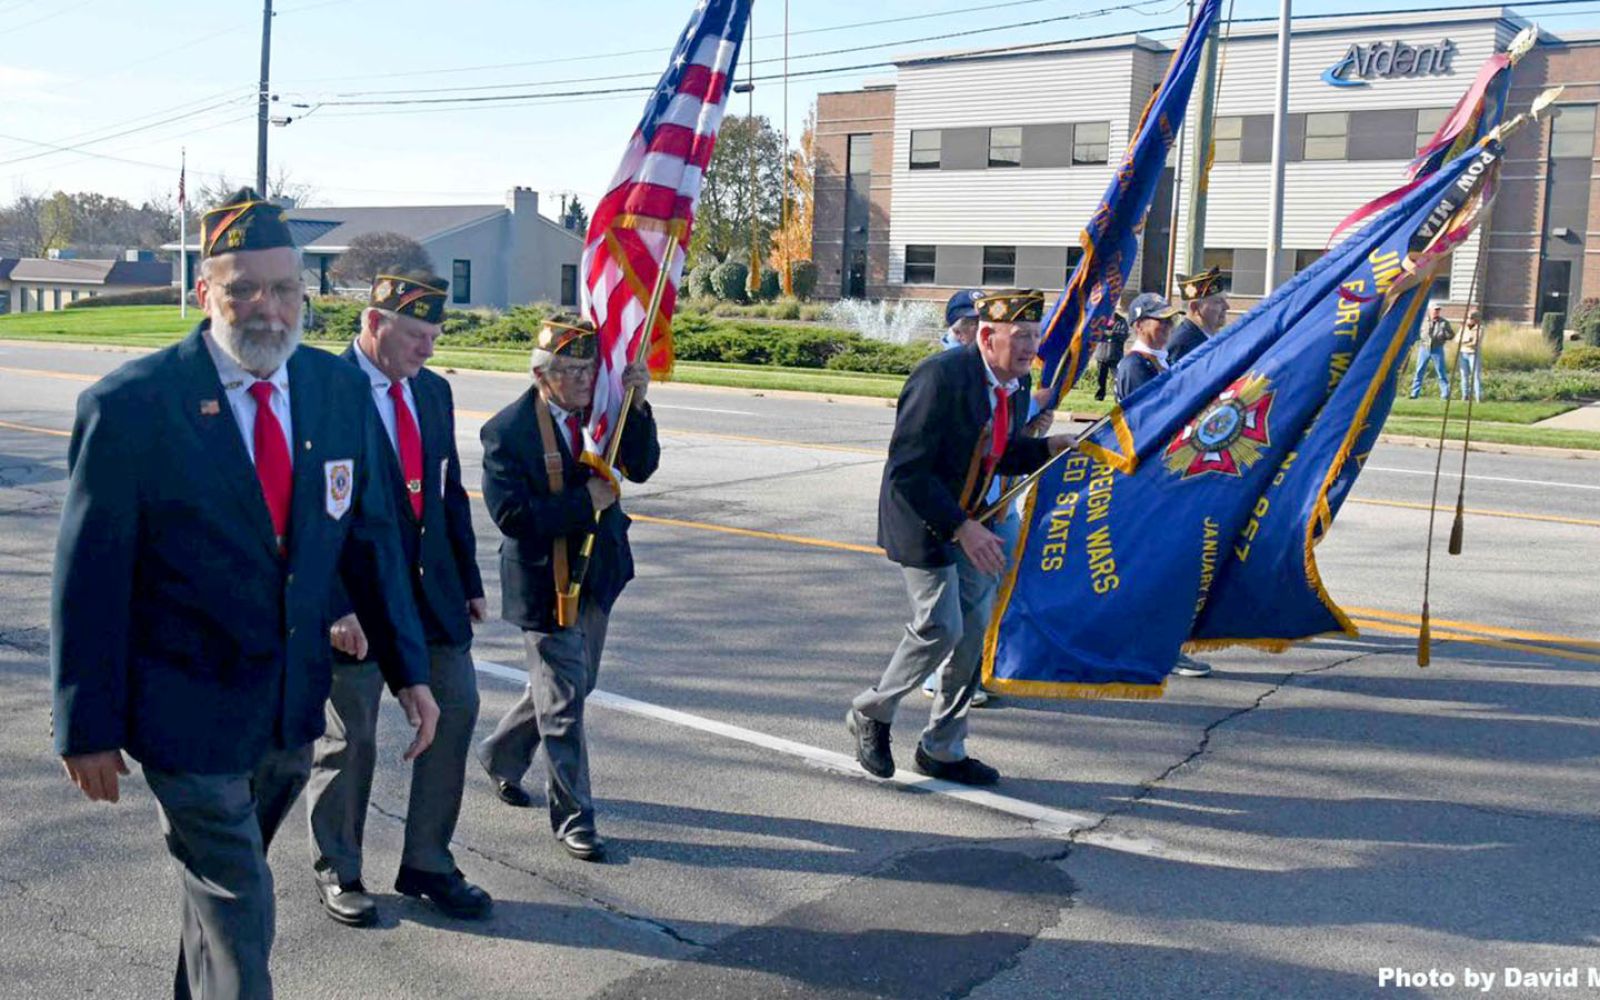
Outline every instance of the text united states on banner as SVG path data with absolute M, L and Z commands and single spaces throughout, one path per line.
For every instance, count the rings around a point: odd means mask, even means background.
M 638 349 L 652 293 L 663 265 L 669 271 L 647 359 L 653 374 L 665 375 L 673 364 L 670 325 L 696 207 L 713 150 L 753 0 L 699 0 L 652 95 L 609 188 L 592 215 L 581 263 L 584 307 L 598 329 L 599 367 L 590 419 L 591 435 L 602 452 L 622 402 L 621 372 Z

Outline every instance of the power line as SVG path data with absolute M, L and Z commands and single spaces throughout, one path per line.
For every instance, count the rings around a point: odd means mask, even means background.
M 74 145 L 63 145 L 16 137 L 7 137 L 27 144 L 48 147 L 42 151 L 0 161 L 0 167 L 65 152 L 76 152 L 87 146 L 101 143 L 197 116 L 206 112 L 238 103 L 236 98 L 207 106 L 203 108 L 157 121 L 149 124 L 127 129 Z

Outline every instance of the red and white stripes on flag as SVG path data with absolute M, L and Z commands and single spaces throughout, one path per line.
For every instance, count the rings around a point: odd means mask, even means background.
M 598 329 L 599 368 L 589 426 L 596 445 L 603 453 L 622 401 L 621 372 L 639 350 L 649 303 L 663 266 L 669 270 L 647 357 L 653 375 L 669 374 L 673 358 L 670 327 L 696 207 L 711 158 L 753 0 L 699 0 L 668 67 L 650 98 L 607 193 L 598 203 L 589 225 L 581 266 L 584 307 Z

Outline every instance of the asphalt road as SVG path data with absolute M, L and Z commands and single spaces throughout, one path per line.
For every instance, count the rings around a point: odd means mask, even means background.
M 626 494 L 640 574 L 616 611 L 590 730 L 600 825 L 617 849 L 612 865 L 580 865 L 555 849 L 541 808 L 511 810 L 473 773 L 455 846 L 461 867 L 497 897 L 487 924 L 453 923 L 390 891 L 405 800 L 403 718 L 388 705 L 368 840 L 367 883 L 379 892 L 384 920 L 373 930 L 338 928 L 317 909 L 300 807 L 272 849 L 279 899 L 275 974 L 282 997 L 1308 997 L 1485 995 L 1465 985 L 1465 968 L 1497 975 L 1489 995 L 1597 996 L 1586 970 L 1600 966 L 1600 903 L 1595 902 L 1600 694 L 1600 461 L 1479 453 L 1468 460 L 1466 552 L 1446 557 L 1442 516 L 1433 594 L 1434 666 L 1419 671 L 1413 653 L 1434 452 L 1382 445 L 1318 558 L 1331 591 L 1364 623 L 1362 639 L 1315 642 L 1282 655 L 1224 651 L 1211 679 L 1175 681 L 1159 702 L 1006 701 L 974 714 L 971 748 L 1007 775 L 993 796 L 962 796 L 914 780 L 881 784 L 851 769 L 841 718 L 849 698 L 881 670 L 907 611 L 897 571 L 872 549 L 875 488 L 894 412 L 882 402 L 832 401 L 662 385 L 652 388 L 666 451 L 657 479 Z M 74 396 L 124 354 L 0 344 L 0 869 L 0 997 L 154 997 L 167 988 L 177 927 L 175 885 L 138 769 L 119 806 L 90 805 L 67 784 L 49 746 L 48 585 Z M 525 387 L 518 377 L 452 373 L 469 489 L 478 482 L 478 425 Z M 517 630 L 496 620 L 478 630 L 483 734 L 516 695 Z M 1577 970 L 1578 988 L 1506 988 L 1505 970 Z M 496 531 L 479 508 L 480 560 L 494 604 Z M 913 696 L 896 731 L 904 759 L 924 703 Z

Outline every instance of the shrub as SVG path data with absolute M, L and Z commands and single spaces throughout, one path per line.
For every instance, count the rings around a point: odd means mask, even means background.
M 692 269 L 686 282 L 689 294 L 695 297 L 705 299 L 713 298 L 715 294 L 713 276 L 717 262 L 713 259 L 707 258 Z
M 747 288 L 749 273 L 749 266 L 737 261 L 727 261 L 717 266 L 713 273 L 713 291 L 717 298 L 731 302 L 743 302 L 747 300 Z
M 784 320 L 800 320 L 801 307 L 798 301 L 792 298 L 786 298 L 779 301 L 772 310 L 772 318 Z
M 1563 352 L 1561 357 L 1556 364 L 1556 368 L 1596 372 L 1600 372 L 1600 347 L 1585 345 L 1574 346 Z
M 829 358 L 826 367 L 835 370 L 888 374 L 908 375 L 915 366 L 935 351 L 937 344 L 925 342 L 900 345 L 868 340 L 864 340 Z
M 794 261 L 790 266 L 792 290 L 795 297 L 801 300 L 808 300 L 814 294 L 818 278 L 818 269 L 813 261 Z
M 1541 319 L 1541 328 L 1544 338 L 1551 344 L 1553 352 L 1558 353 L 1563 349 L 1565 321 L 1566 317 L 1564 313 L 1548 312 Z
M 1583 301 L 1574 315 L 1573 326 L 1582 342 L 1591 347 L 1600 347 L 1600 298 L 1588 298 Z
M 331 296 L 312 299 L 312 312 L 315 318 L 313 326 L 319 339 L 330 340 L 348 340 L 354 338 L 359 332 L 360 321 L 359 316 L 366 304 L 360 300 Z
M 81 298 L 68 304 L 63 308 L 76 309 L 140 305 L 179 305 L 178 290 L 176 286 L 168 287 L 111 293 Z
M 758 296 L 763 301 L 770 302 L 778 298 L 782 293 L 782 282 L 781 277 L 777 270 L 769 267 L 763 267 L 760 276 Z
M 1600 372 L 1564 367 L 1530 372 L 1493 372 L 1485 369 L 1482 380 L 1484 400 L 1502 402 L 1576 401 L 1600 398 Z

